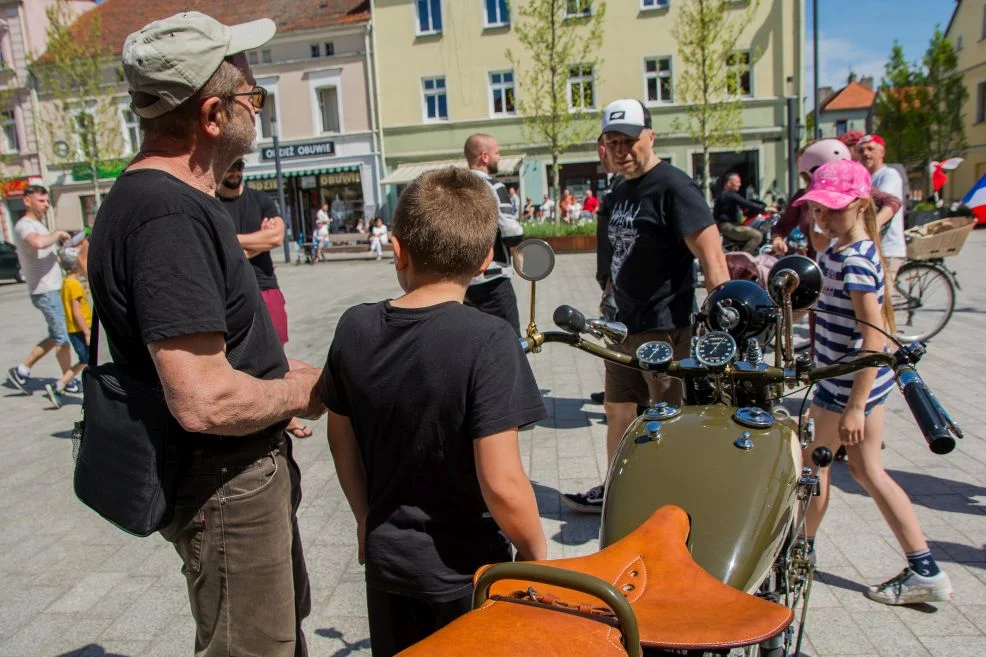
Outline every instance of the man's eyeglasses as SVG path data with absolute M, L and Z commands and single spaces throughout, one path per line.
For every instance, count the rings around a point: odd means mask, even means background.
M 268 92 L 265 88 L 256 85 L 250 92 L 240 92 L 227 95 L 230 97 L 249 96 L 249 100 L 254 109 L 259 112 L 263 109 Z

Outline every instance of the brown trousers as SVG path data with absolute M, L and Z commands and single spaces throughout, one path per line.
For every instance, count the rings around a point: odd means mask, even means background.
M 274 444 L 252 444 L 219 453 L 209 448 L 194 451 L 177 485 L 175 518 L 161 532 L 180 554 L 187 583 L 192 614 L 196 621 L 195 657 L 307 657 L 307 647 L 300 623 L 311 610 L 310 591 L 296 515 L 301 499 L 300 472 L 292 457 L 290 439 L 285 437 Z

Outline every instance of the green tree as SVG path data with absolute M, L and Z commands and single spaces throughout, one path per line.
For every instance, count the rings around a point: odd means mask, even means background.
M 885 67 L 885 74 L 880 86 L 875 109 L 875 117 L 879 132 L 886 142 L 887 152 L 887 161 L 901 163 L 909 170 L 918 167 L 925 157 L 925 111 L 928 102 L 925 76 L 920 67 L 907 61 L 901 46 L 895 41 L 888 61 Z
M 535 144 L 547 144 L 552 163 L 551 198 L 559 199 L 559 157 L 573 146 L 591 139 L 598 129 L 593 119 L 598 101 L 595 93 L 599 83 L 598 71 L 602 61 L 598 54 L 603 38 L 603 24 L 606 6 L 602 0 L 528 0 L 524 3 L 511 4 L 511 11 L 516 10 L 513 29 L 524 51 L 516 53 L 508 49 L 505 54 L 513 67 L 520 91 L 517 100 L 517 108 L 523 117 L 524 137 Z
M 676 19 L 671 32 L 677 41 L 680 66 L 675 94 L 677 101 L 685 104 L 685 118 L 674 120 L 673 128 L 687 133 L 701 148 L 703 161 L 702 186 L 707 197 L 710 193 L 708 182 L 710 178 L 710 150 L 715 147 L 738 149 L 741 145 L 742 105 L 741 96 L 750 92 L 751 70 L 758 56 L 753 50 L 738 50 L 737 46 L 742 33 L 750 24 L 759 5 L 759 0 L 749 0 L 744 8 L 732 0 L 691 0 L 675 5 Z
M 55 161 L 65 164 L 81 163 L 91 176 L 97 208 L 100 202 L 99 175 L 101 165 L 116 161 L 122 152 L 123 141 L 117 97 L 118 80 L 113 77 L 111 53 L 103 41 L 99 13 L 91 12 L 79 20 L 80 24 L 74 28 L 75 16 L 66 0 L 57 0 L 45 10 L 49 23 L 47 30 L 47 51 L 28 66 L 35 77 L 41 106 L 39 119 Z M 57 149 L 55 144 L 67 144 L 68 148 Z
M 942 33 L 940 26 L 937 27 L 924 57 L 926 104 L 920 108 L 925 115 L 924 125 L 926 137 L 924 141 L 926 148 L 923 164 L 926 170 L 930 161 L 941 161 L 958 155 L 966 151 L 967 143 L 964 126 L 965 122 L 963 108 L 969 94 L 964 85 L 962 75 L 958 70 L 958 58 L 952 43 Z

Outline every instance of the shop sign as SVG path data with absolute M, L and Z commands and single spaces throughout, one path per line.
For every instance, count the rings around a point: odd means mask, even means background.
M 23 196 L 25 190 L 29 185 L 36 184 L 43 184 L 42 178 L 38 177 L 26 177 L 7 180 L 0 183 L 0 189 L 2 189 L 2 194 L 4 198 L 18 198 Z
M 339 185 L 354 184 L 359 184 L 361 180 L 359 171 L 345 171 L 339 172 L 323 174 L 319 176 L 319 187 L 327 187 Z
M 301 189 L 312 189 L 316 188 L 317 184 L 316 180 L 316 176 L 302 176 L 300 181 L 301 185 Z
M 278 191 L 277 178 L 268 178 L 266 179 L 252 179 L 246 181 L 246 186 L 257 191 L 274 192 Z
M 281 159 L 303 158 L 321 156 L 331 156 L 335 155 L 334 141 L 324 141 L 322 142 L 312 142 L 280 146 L 278 150 Z M 261 159 L 266 161 L 275 160 L 275 149 L 272 147 L 266 147 L 261 150 Z

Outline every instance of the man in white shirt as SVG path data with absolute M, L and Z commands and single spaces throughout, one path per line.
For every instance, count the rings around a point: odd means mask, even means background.
M 885 165 L 885 140 L 877 134 L 863 136 L 856 145 L 857 156 L 859 160 L 871 173 L 873 187 L 896 197 L 906 204 L 903 194 L 903 181 L 897 170 Z M 883 254 L 887 261 L 887 279 L 890 289 L 894 289 L 894 283 L 898 269 L 906 258 L 906 243 L 904 237 L 903 205 L 890 220 L 881 222 L 881 243 Z
M 30 185 L 25 190 L 23 199 L 27 213 L 15 224 L 15 242 L 20 264 L 32 303 L 44 315 L 48 330 L 48 336 L 36 345 L 22 363 L 8 370 L 8 379 L 13 386 L 25 394 L 31 395 L 33 391 L 28 386 L 31 369 L 45 354 L 54 349 L 63 374 L 71 368 L 71 355 L 69 339 L 61 297 L 62 274 L 55 248 L 56 244 L 70 239 L 70 235 L 64 231 L 50 232 L 43 222 L 49 207 L 48 190 L 39 185 Z M 66 392 L 75 393 L 82 392 L 78 380 L 73 380 L 65 388 Z
M 327 224 L 331 221 L 328 212 L 329 208 L 329 204 L 327 202 L 323 202 L 321 208 L 317 211 L 316 216 L 316 225 Z
M 544 199 L 540 207 L 540 211 L 542 219 L 543 220 L 553 219 L 555 204 L 549 194 L 545 194 Z

